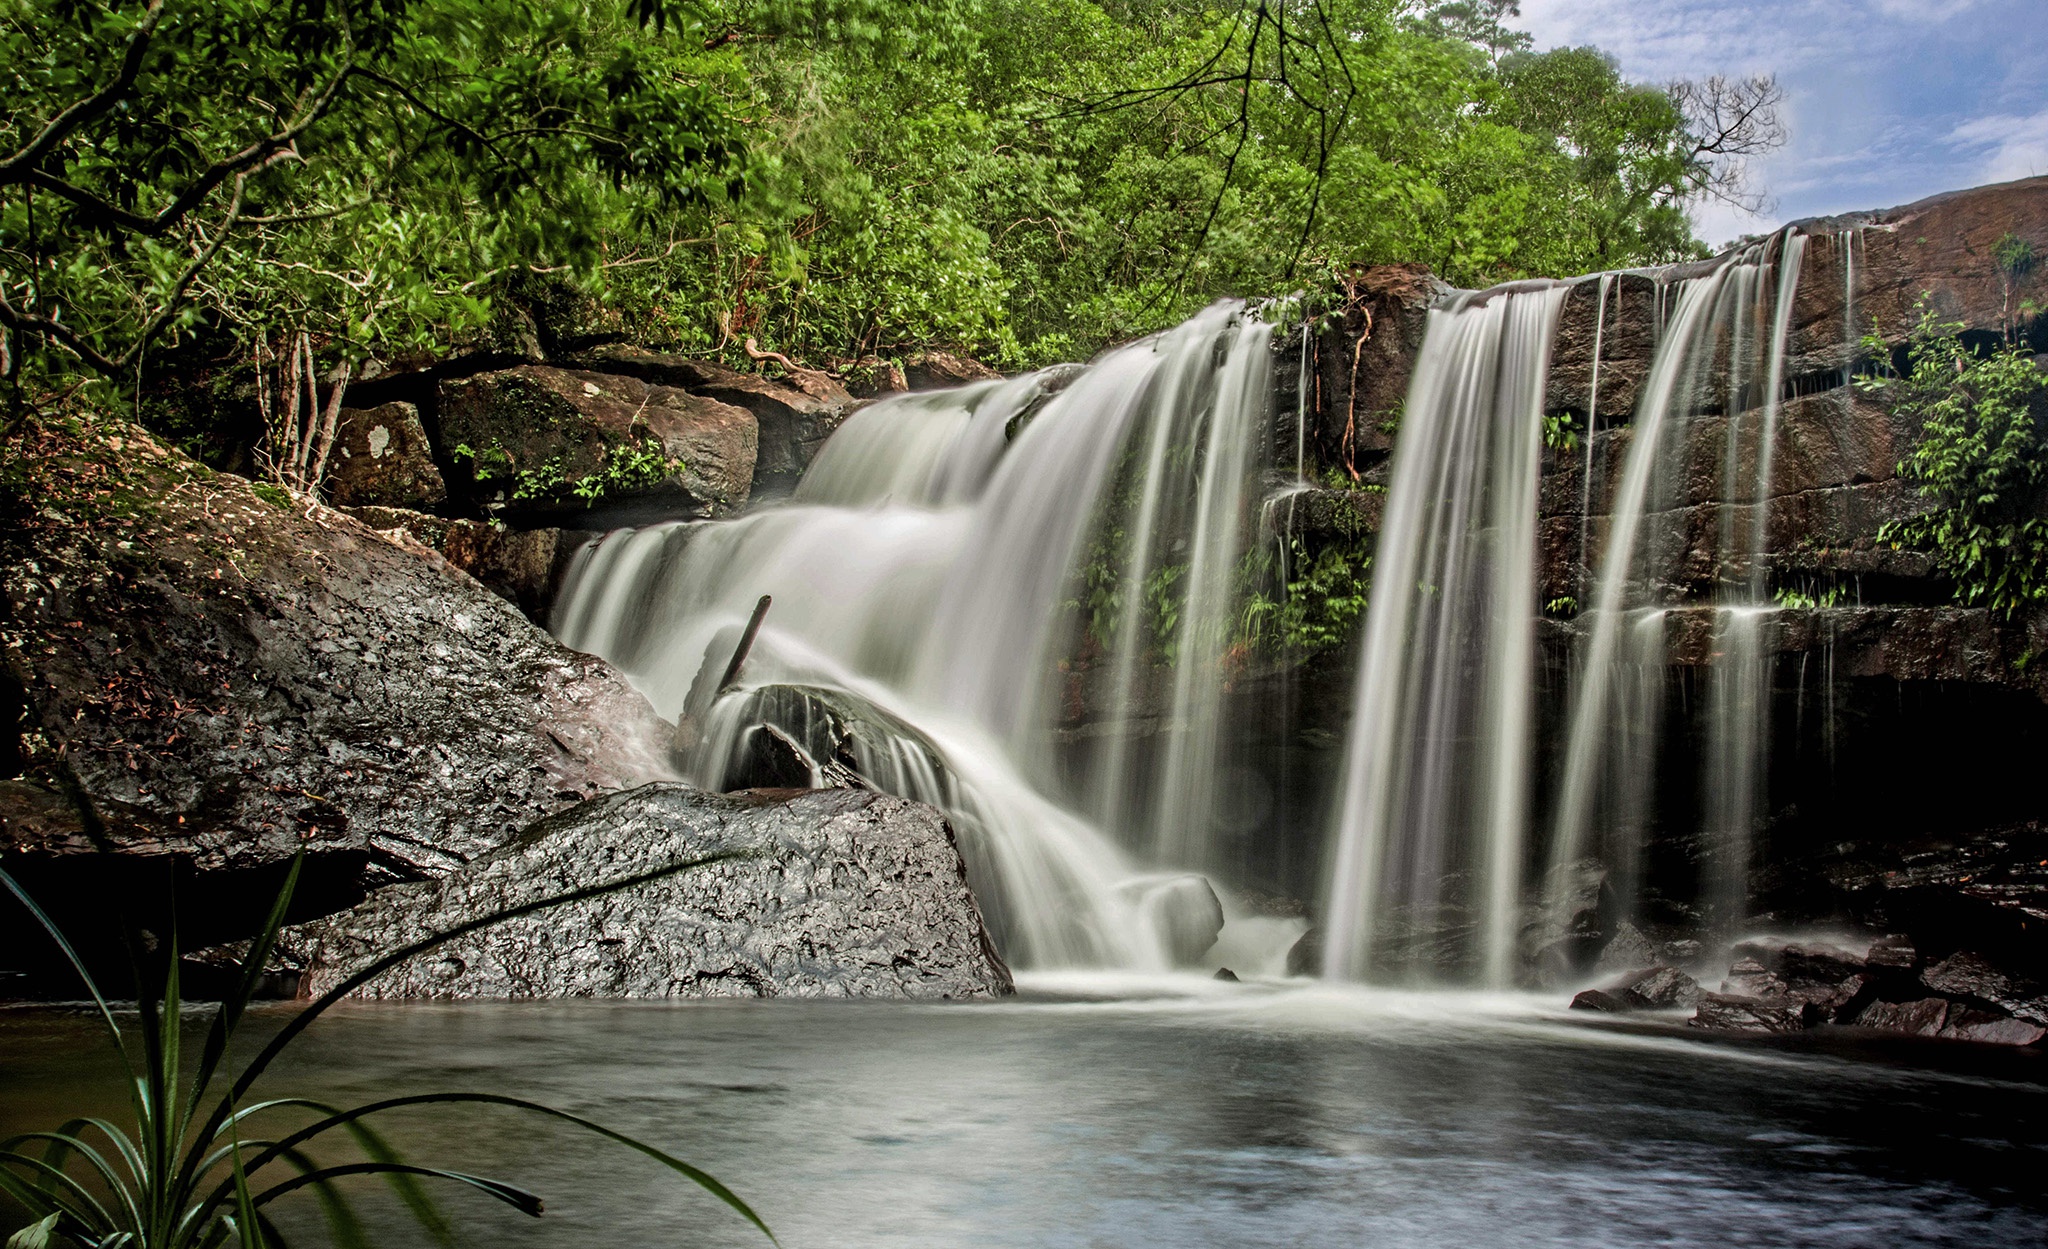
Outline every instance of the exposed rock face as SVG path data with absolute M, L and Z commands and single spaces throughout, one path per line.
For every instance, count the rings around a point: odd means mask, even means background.
M 964 385 L 972 382 L 998 379 L 1001 375 L 994 369 L 972 358 L 941 351 L 925 351 L 913 355 L 904 361 L 903 374 L 908 390 L 942 389 Z
M 751 489 L 761 431 L 750 412 L 713 398 L 630 376 L 531 365 L 442 381 L 439 408 L 441 437 L 448 452 L 469 469 L 475 493 L 511 515 L 540 516 L 589 510 L 594 486 L 603 489 L 598 501 L 613 506 L 640 504 L 674 516 L 720 515 L 744 505 Z M 607 483 L 606 472 L 617 456 L 634 452 L 658 454 L 680 465 L 654 482 Z
M 659 725 L 644 701 L 601 661 L 562 649 L 504 602 L 424 548 L 325 509 L 281 504 L 243 479 L 211 473 L 127 426 L 111 426 L 79 436 L 37 427 L 19 436 L 29 487 L 11 497 L 0 539 L 5 585 L 5 692 L 21 713 L 1 744 L 16 785 L 1 805 L 12 869 L 62 894 L 67 881 L 99 892 L 94 904 L 122 903 L 102 852 L 127 861 L 142 855 L 191 879 L 274 869 L 303 844 L 315 857 L 306 906 L 346 905 L 366 885 L 448 871 L 568 803 L 661 773 L 638 744 Z M 231 936 L 236 924 L 260 921 L 270 887 L 226 889 L 217 908 L 181 896 L 188 944 Z M 160 876 L 134 905 L 151 910 L 165 901 Z
M 434 506 L 446 500 L 446 488 L 415 404 L 399 401 L 368 409 L 344 409 L 340 412 L 327 483 L 328 499 L 338 507 L 369 506 L 416 509 Z
M 854 398 L 830 374 L 802 369 L 779 381 L 755 374 L 742 373 L 712 362 L 665 355 L 631 347 L 605 347 L 583 358 L 589 367 L 686 390 L 750 412 L 759 425 L 758 456 L 752 474 L 752 489 L 764 495 L 788 494 L 826 439 L 850 413 Z
M 964 998 L 1012 993 L 1010 976 L 988 939 L 949 827 L 936 809 L 860 790 L 762 791 L 716 796 L 677 785 L 652 785 L 589 802 L 543 821 L 511 842 L 448 877 L 384 890 L 357 909 L 294 932 L 288 944 L 306 960 L 302 995 L 319 995 L 380 956 L 428 934 L 532 902 L 718 854 L 734 856 L 587 900 L 568 903 L 459 937 L 372 980 L 362 991 L 366 996 L 451 998 L 777 996 Z

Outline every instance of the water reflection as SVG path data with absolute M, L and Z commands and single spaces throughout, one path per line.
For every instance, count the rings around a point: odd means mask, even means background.
M 800 1003 L 702 1004 L 360 1005 L 320 1025 L 274 1087 L 346 1101 L 438 1088 L 488 1089 L 539 1099 L 649 1138 L 709 1167 L 757 1204 L 788 1246 L 1598 1245 L 2040 1243 L 2048 1233 L 2048 1199 L 2037 1182 L 2048 1141 L 2047 1097 L 2025 1064 L 1947 1073 L 1804 1052 L 1586 1029 L 1531 999 L 1155 981 L 1148 988 L 1098 977 L 1035 980 L 1019 1002 L 967 1007 Z M 392 1122 L 402 1147 L 440 1163 L 520 1181 L 548 1197 L 549 1215 L 536 1222 L 451 1195 L 450 1208 L 475 1214 L 473 1243 L 512 1246 L 754 1244 L 734 1217 L 631 1156 L 532 1122 L 471 1111 Z M 76 1110 L 89 1021 L 46 1009 L 0 1013 L 0 1127 L 42 1126 Z M 416 1243 L 393 1210 L 374 1221 L 384 1246 Z

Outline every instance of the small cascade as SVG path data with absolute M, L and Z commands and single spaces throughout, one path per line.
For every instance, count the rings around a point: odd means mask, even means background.
M 1327 974 L 1341 978 L 1409 977 L 1461 969 L 1491 985 L 1513 979 L 1528 795 L 1535 628 L 1535 531 L 1543 404 L 1553 335 L 1568 285 L 1510 287 L 1464 296 L 1432 313 L 1404 412 L 1376 560 L 1325 920 Z
M 1805 237 L 1789 231 L 1731 256 L 1706 274 L 1684 279 L 1637 404 L 1629 449 L 1611 499 L 1605 546 L 1587 608 L 1552 838 L 1552 876 L 1587 854 L 1597 854 L 1617 870 L 1613 889 L 1627 913 L 1636 882 L 1628 877 L 1649 821 L 1663 711 L 1660 682 L 1671 611 L 1692 606 L 1674 553 L 1684 551 L 1697 503 L 1686 475 L 1700 420 L 1717 408 L 1724 420 L 1710 664 L 1705 701 L 1707 759 L 1700 782 L 1713 864 L 1704 894 L 1723 932 L 1741 919 L 1751 831 L 1762 800 L 1770 689 L 1772 609 L 1763 559 L 1786 342 Z
M 790 502 L 729 521 L 672 524 L 612 533 L 576 557 L 554 621 L 562 641 L 619 665 L 664 716 L 686 718 L 678 758 L 692 782 L 721 790 L 762 744 L 765 724 L 794 749 L 858 721 L 842 744 L 863 776 L 889 790 L 941 806 L 953 816 L 977 891 L 1007 956 L 1021 966 L 1166 967 L 1170 957 L 1158 881 L 1213 864 L 1206 838 L 1216 782 L 1222 661 L 1232 633 L 1238 564 L 1257 533 L 1257 476 L 1271 458 L 1271 327 L 1238 303 L 1219 303 L 1170 332 L 1110 351 L 1090 365 L 886 400 L 861 409 L 825 444 Z M 1100 664 L 1110 672 L 1108 721 L 1122 727 L 1149 701 L 1163 714 L 1164 747 L 1138 757 L 1121 730 L 1105 734 L 1087 794 L 1068 794 L 1049 734 L 1063 712 L 1059 672 L 1091 618 L 1091 595 L 1107 590 Z M 774 598 L 736 691 L 710 689 L 760 595 Z

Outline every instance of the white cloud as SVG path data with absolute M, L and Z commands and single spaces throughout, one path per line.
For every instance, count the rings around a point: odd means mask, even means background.
M 1944 22 L 1978 7 L 1979 0 L 1875 0 L 1875 9 L 1884 16 L 1926 23 Z
M 2002 114 L 1980 117 L 1957 125 L 1948 136 L 1950 143 L 1973 153 L 1980 153 L 1980 177 L 1987 182 L 2002 182 L 2048 173 L 2048 107 L 2032 115 L 2024 117 Z

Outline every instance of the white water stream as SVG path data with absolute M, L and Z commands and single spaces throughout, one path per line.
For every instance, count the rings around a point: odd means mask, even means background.
M 668 525 L 608 535 L 572 566 L 555 622 L 559 637 L 620 665 L 665 716 L 699 711 L 703 739 L 685 761 L 692 781 L 718 789 L 754 730 L 746 691 L 782 683 L 847 694 L 874 709 L 886 743 L 860 759 L 870 780 L 953 813 L 978 891 L 1011 960 L 1025 966 L 1165 967 L 1171 923 L 1157 888 L 1174 870 L 1210 867 L 1206 813 L 1214 798 L 1220 663 L 1232 614 L 1233 577 L 1255 520 L 1254 476 L 1268 455 L 1271 328 L 1238 304 L 1219 303 L 1173 331 L 1110 352 L 1089 366 L 880 401 L 858 412 L 827 442 L 791 500 L 733 521 Z M 1071 649 L 1089 586 L 1117 589 L 1108 632 L 1112 723 L 1126 720 L 1147 683 L 1170 682 L 1165 749 L 1141 761 L 1112 733 L 1087 812 L 1059 801 L 1050 731 L 1059 710 L 1058 661 Z M 685 708 L 701 668 L 718 668 L 761 594 L 774 599 L 738 690 L 708 708 Z M 1175 661 L 1163 679 L 1157 652 L 1170 646 Z M 1294 934 L 1276 931 L 1270 962 Z

